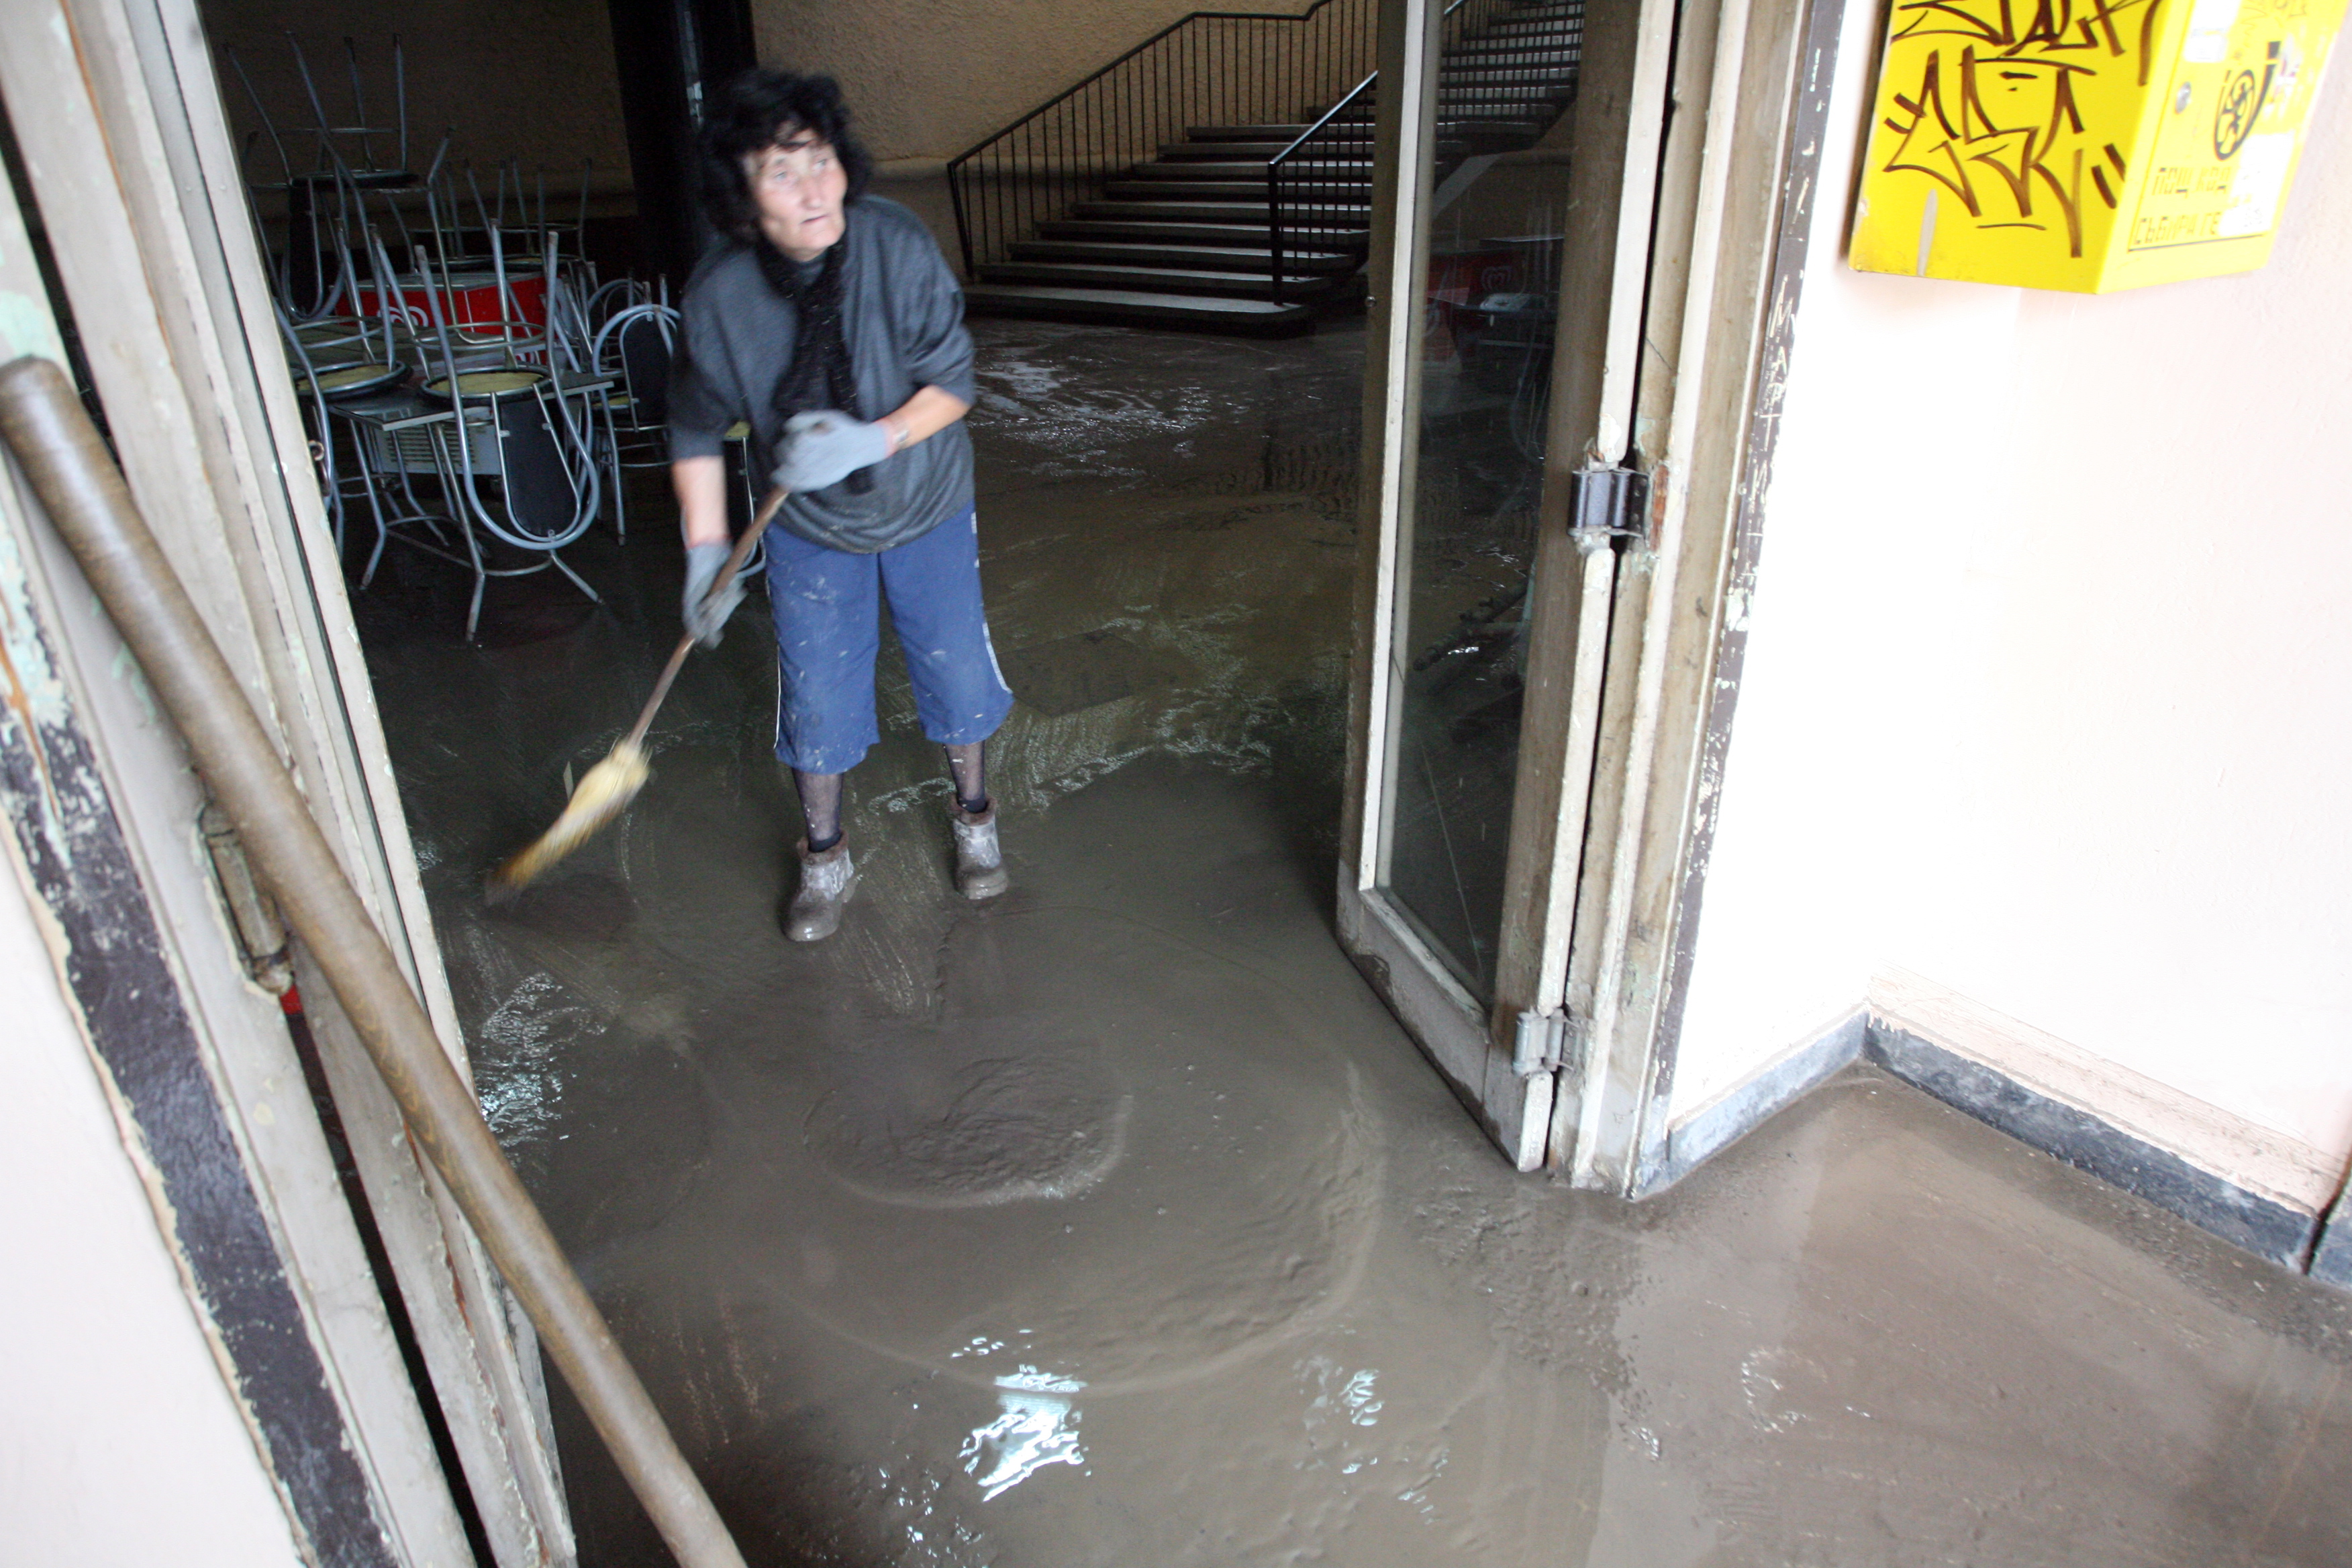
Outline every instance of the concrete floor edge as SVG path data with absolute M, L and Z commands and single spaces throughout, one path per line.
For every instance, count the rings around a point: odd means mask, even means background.
M 1667 1129 L 1665 1156 L 1654 1173 L 1645 1173 L 1634 1195 L 1643 1198 L 1662 1192 L 1781 1110 L 1809 1095 L 1867 1052 L 1869 1022 L 1867 1007 L 1859 1005 L 1828 1029 L 1779 1057 Z
M 2042 1095 L 2000 1069 L 1930 1041 L 1865 1003 L 1815 1037 L 1790 1049 L 1669 1128 L 1664 1160 L 1640 1181 L 1636 1200 L 1662 1193 L 1787 1109 L 1810 1096 L 1856 1060 L 1865 1060 L 2024 1144 L 2155 1205 L 2243 1251 L 2338 1289 L 2352 1292 L 2352 1188 L 2342 1192 L 2326 1214 L 2307 1211 L 2251 1191 L 2185 1156 L 2137 1137 L 2098 1114 Z

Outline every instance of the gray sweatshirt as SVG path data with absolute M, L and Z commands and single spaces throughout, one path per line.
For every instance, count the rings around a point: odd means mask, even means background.
M 844 327 L 866 419 L 876 419 L 898 408 L 920 387 L 932 384 L 969 404 L 975 400 L 971 341 L 962 323 L 961 290 L 923 223 L 899 204 L 868 195 L 848 205 L 842 282 Z M 669 393 L 669 438 L 672 461 L 722 454 L 724 432 L 739 420 L 751 426 L 750 459 L 756 488 L 763 491 L 782 426 L 771 403 L 775 383 L 790 363 L 795 341 L 796 310 L 767 283 L 750 246 L 730 240 L 706 253 L 687 287 Z M 805 539 L 843 551 L 869 554 L 909 542 L 974 504 L 970 434 L 960 421 L 873 467 L 874 488 L 860 496 L 843 485 L 788 500 L 777 521 Z

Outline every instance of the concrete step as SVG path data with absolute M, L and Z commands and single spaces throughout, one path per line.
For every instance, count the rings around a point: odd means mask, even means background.
M 1472 151 L 1496 151 L 1501 144 L 1531 142 L 1546 132 L 1556 116 L 1547 111 L 1540 119 L 1523 114 L 1516 118 L 1500 112 L 1466 117 L 1455 114 L 1439 121 L 1441 147 L 1451 148 L 1455 154 Z
M 1441 72 L 1441 104 L 1458 90 L 1477 90 L 1488 89 L 1526 89 L 1524 97 L 1547 97 L 1572 90 L 1578 78 L 1576 70 L 1547 66 L 1524 72 L 1486 69 L 1458 72 L 1451 70 Z
M 1045 239 L 1087 242 L 1129 242 L 1147 244 L 1264 247 L 1269 244 L 1270 224 L 1263 203 L 1254 209 L 1254 221 L 1203 222 L 1120 216 L 1141 204 L 1101 204 L 1113 216 L 1045 220 L 1037 226 L 1039 235 Z M 1364 244 L 1364 225 L 1340 230 L 1301 227 L 1287 231 L 1291 238 L 1326 252 Z
M 1133 165 L 1123 177 L 1135 180 L 1189 182 L 1202 180 L 1256 180 L 1262 186 L 1267 165 L 1262 159 L 1254 161 L 1217 160 L 1170 161 Z M 1370 159 L 1314 157 L 1301 155 L 1283 166 L 1318 179 L 1354 177 L 1370 182 Z
M 1252 159 L 1262 163 L 1291 148 L 1298 140 L 1295 137 L 1278 141 L 1218 141 L 1164 144 L 1160 151 L 1160 161 L 1170 164 Z M 1339 162 L 1369 166 L 1372 156 L 1370 138 L 1360 136 L 1331 137 L 1326 132 L 1302 144 L 1291 162 Z
M 1446 55 L 1440 62 L 1441 79 L 1468 72 L 1507 72 L 1515 76 L 1541 71 L 1572 74 L 1579 67 L 1581 49 L 1531 51 L 1519 55 Z
M 1272 251 L 1265 246 L 1163 245 L 1132 241 L 1029 239 L 1016 241 L 1010 247 L 1013 261 L 1097 263 L 1122 266 L 1265 274 L 1270 270 Z M 1361 264 L 1361 253 L 1337 251 L 1297 252 L 1285 249 L 1285 272 L 1305 275 L 1349 272 Z
M 968 313 L 992 316 L 1149 325 L 1267 336 L 1289 335 L 1310 328 L 1317 313 L 1312 304 L 1138 290 L 1098 289 L 1043 285 L 973 283 L 963 291 Z
M 1581 0 L 1551 0 L 1551 3 L 1517 6 L 1490 17 L 1484 25 L 1490 27 L 1533 24 L 1567 19 L 1581 20 L 1587 8 Z
M 1454 37 L 1449 42 L 1449 48 L 1478 44 L 1513 44 L 1580 35 L 1583 29 L 1582 17 L 1573 16 L 1549 19 L 1529 19 L 1500 23 Z
M 1553 17 L 1514 17 L 1489 25 L 1470 37 L 1479 39 L 1511 39 L 1581 35 L 1583 19 L 1580 10 L 1577 15 Z
M 1267 205 L 1262 198 L 1255 203 L 1171 200 L 1095 201 L 1079 203 L 1073 208 L 1076 217 L 1114 221 L 1160 221 L 1232 225 L 1251 224 L 1263 227 L 1268 223 Z M 1333 229 L 1369 227 L 1369 205 L 1335 209 L 1318 203 L 1317 216 L 1318 226 Z
M 1441 60 L 1442 72 L 1463 68 L 1499 68 L 1507 69 L 1541 68 L 1545 67 L 1573 68 L 1580 61 L 1580 45 L 1572 41 L 1563 46 L 1514 50 L 1481 48 L 1447 51 Z
M 1168 200 L 1257 200 L 1262 206 L 1267 195 L 1267 181 L 1262 169 L 1255 179 L 1228 181 L 1116 180 L 1106 183 L 1103 195 L 1113 200 L 1155 202 Z M 1287 200 L 1311 200 L 1320 206 L 1336 204 L 1369 206 L 1371 182 L 1364 178 L 1332 180 L 1294 178 L 1283 181 Z
M 1472 47 L 1494 48 L 1555 46 L 1562 41 L 1575 43 L 1584 33 L 1581 16 L 1499 25 L 1454 37 L 1444 46 L 1447 52 Z
M 1567 82 L 1554 80 L 1507 81 L 1441 85 L 1437 100 L 1441 117 L 1457 109 L 1483 113 L 1494 106 L 1523 106 L 1563 95 L 1572 89 L 1573 79 Z
M 1585 28 L 1576 21 L 1566 21 L 1559 26 L 1542 26 L 1538 28 L 1492 28 L 1485 33 L 1471 33 L 1446 45 L 1446 54 L 1457 54 L 1465 49 L 1572 49 L 1585 38 Z
M 1514 104 L 1531 110 L 1546 124 L 1551 117 L 1545 106 L 1548 100 L 1572 97 L 1577 76 L 1567 72 L 1540 87 L 1533 84 L 1511 83 L 1452 85 L 1441 88 L 1438 99 L 1441 134 L 1444 134 L 1449 122 L 1464 117 L 1486 118 Z M 1352 105 L 1341 113 L 1345 122 L 1370 124 L 1377 114 L 1377 105 Z
M 1217 270 L 1132 267 L 1127 268 L 1072 263 L 1012 261 L 982 265 L 979 280 L 990 284 L 1028 284 L 1270 300 L 1273 293 L 1270 267 L 1255 274 Z M 1327 276 L 1299 276 L 1286 267 L 1285 296 L 1307 300 L 1332 290 L 1341 280 Z
M 1581 30 L 1584 17 L 1580 7 L 1572 11 L 1514 12 L 1488 21 L 1454 39 L 1458 43 L 1469 38 L 1541 37 L 1560 32 L 1577 32 Z
M 1226 141 L 1272 141 L 1286 146 L 1307 130 L 1312 121 L 1288 124 L 1257 124 L 1218 127 L 1196 126 L 1188 128 L 1187 135 L 1191 142 Z M 1367 130 L 1359 133 L 1361 140 L 1369 140 L 1371 133 Z

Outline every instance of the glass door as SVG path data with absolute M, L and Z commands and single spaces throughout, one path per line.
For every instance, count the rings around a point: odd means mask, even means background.
M 1341 890 L 1343 935 L 1424 1047 L 1522 1169 L 1542 1163 L 1565 1032 L 1560 1003 L 1617 556 L 1606 529 L 1572 531 L 1573 502 L 1588 474 L 1623 461 L 1673 6 L 1652 0 L 1395 0 L 1382 61 L 1381 201 L 1374 214 L 1375 295 L 1367 470 L 1375 506 L 1359 668 L 1356 806 Z
M 1523 160 L 1496 160 L 1429 213 L 1416 402 L 1405 436 L 1412 445 L 1413 488 L 1402 518 L 1393 674 L 1398 689 L 1388 787 L 1387 868 L 1380 885 L 1468 994 L 1487 998 L 1495 989 L 1533 604 L 1529 595 L 1543 488 L 1568 167 L 1564 157 L 1538 152 Z

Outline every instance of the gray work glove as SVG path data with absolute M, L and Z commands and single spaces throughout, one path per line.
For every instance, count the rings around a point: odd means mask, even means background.
M 732 549 L 729 542 L 716 542 L 691 545 L 687 548 L 686 576 L 682 618 L 687 630 L 708 649 L 719 647 L 725 626 L 745 592 L 740 573 L 715 602 L 707 598 Z
M 796 494 L 828 489 L 856 471 L 881 462 L 891 455 L 895 444 L 889 427 L 879 422 L 860 422 L 843 413 L 831 410 L 799 414 L 788 419 L 780 446 L 780 460 L 772 477 L 776 485 Z

